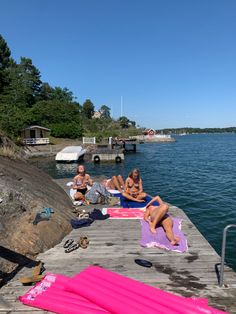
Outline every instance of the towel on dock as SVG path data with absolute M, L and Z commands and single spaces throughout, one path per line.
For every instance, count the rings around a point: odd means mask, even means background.
M 187 239 L 181 230 L 181 227 L 182 219 L 176 218 L 172 218 L 173 220 L 173 230 L 174 234 L 180 237 L 180 241 L 177 246 L 176 244 L 175 246 L 171 245 L 170 241 L 167 239 L 166 234 L 162 226 L 157 227 L 156 231 L 158 231 L 154 234 L 150 231 L 150 227 L 148 222 L 143 219 L 142 221 L 141 219 L 141 238 L 140 245 L 146 247 L 150 248 L 151 247 L 157 247 L 182 253 L 188 251 Z
M 128 200 L 121 195 L 120 198 L 120 203 L 123 208 L 140 208 L 144 207 L 149 203 L 152 198 L 150 196 L 146 196 L 146 198 L 145 202 L 137 202 Z M 151 205 L 155 206 L 159 206 L 159 203 L 157 202 L 155 202 Z
M 45 276 L 43 280 L 31 289 L 24 295 L 19 297 L 20 301 L 24 304 L 60 314 L 75 314 L 79 313 L 88 314 L 120 314 L 127 313 L 127 308 L 129 314 L 138 314 L 177 313 L 187 314 L 191 313 L 200 314 L 207 313 L 209 314 L 226 313 L 208 306 L 207 300 L 202 299 L 182 297 L 148 285 L 96 266 L 90 266 L 72 278 L 60 275 L 49 274 Z
M 113 219 L 143 219 L 145 209 L 143 208 L 104 208 L 103 207 L 102 212 L 104 215 L 107 214 Z

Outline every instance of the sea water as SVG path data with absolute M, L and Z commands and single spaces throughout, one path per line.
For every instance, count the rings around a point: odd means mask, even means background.
M 129 153 L 125 155 L 125 162 L 120 164 L 110 163 L 95 164 L 92 162 L 84 162 L 88 173 L 93 176 L 102 175 L 109 177 L 120 174 L 125 178 L 131 169 L 136 168 L 140 168 L 144 191 L 154 196 L 159 194 L 163 200 L 183 209 L 202 234 L 220 255 L 221 248 L 223 228 L 229 224 L 236 224 L 236 134 L 198 134 L 182 136 L 176 136 L 176 142 L 170 143 L 147 143 L 138 145 L 136 153 Z M 75 174 L 77 164 L 57 164 L 54 160 L 45 162 L 38 162 L 38 166 L 47 172 L 54 178 L 68 178 L 72 179 Z M 236 270 L 236 230 L 232 229 L 228 233 L 226 256 L 227 263 Z

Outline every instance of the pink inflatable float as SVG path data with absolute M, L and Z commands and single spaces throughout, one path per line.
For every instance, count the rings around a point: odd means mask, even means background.
M 178 313 L 185 314 L 195 314 L 200 313 L 209 314 L 226 313 L 208 306 L 206 299 L 185 298 L 147 285 L 96 266 L 90 266 L 74 277 L 70 278 L 60 275 L 49 274 L 45 276 L 43 280 L 34 287 L 29 290 L 26 294 L 20 297 L 21 302 L 25 304 L 58 313 L 66 314 L 68 313 L 73 314 L 77 313 L 86 314 L 122 314 L 126 313 L 131 314 L 174 314 Z

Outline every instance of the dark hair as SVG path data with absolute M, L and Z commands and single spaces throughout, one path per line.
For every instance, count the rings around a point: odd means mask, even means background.
M 79 167 L 82 166 L 84 169 L 84 174 L 86 174 L 86 169 L 84 165 L 79 165 L 77 167 L 77 174 L 79 174 Z
M 135 168 L 129 173 L 128 177 L 132 178 L 133 180 L 133 173 L 136 172 L 138 173 L 138 180 L 140 180 L 140 173 L 139 169 Z

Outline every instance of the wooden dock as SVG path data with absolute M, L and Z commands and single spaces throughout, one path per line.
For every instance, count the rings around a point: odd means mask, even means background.
M 182 229 L 187 237 L 188 241 L 189 251 L 185 253 L 179 253 L 167 251 L 156 248 L 144 248 L 139 245 L 141 229 L 139 220 L 130 220 L 109 219 L 102 221 L 95 221 L 91 226 L 73 230 L 63 241 L 53 248 L 39 255 L 37 259 L 43 261 L 47 272 L 59 273 L 69 276 L 73 276 L 89 265 L 97 265 L 118 273 L 140 281 L 152 286 L 157 287 L 187 297 L 206 297 L 209 301 L 209 305 L 219 309 L 227 311 L 231 313 L 236 313 L 236 274 L 228 267 L 225 268 L 225 281 L 227 288 L 219 288 L 216 268 L 219 266 L 220 258 L 214 250 L 184 213 L 182 210 L 174 206 L 170 206 L 170 212 L 173 216 L 183 218 Z M 15 278 L 0 290 L 0 314 L 5 313 L 19 314 L 24 313 L 40 314 L 49 312 L 30 307 L 23 305 L 17 300 L 18 296 L 24 294 L 30 287 L 22 286 L 18 279 L 18 277 L 31 275 L 32 269 L 25 268 L 17 274 Z M 71 238 L 78 239 L 82 234 L 86 234 L 90 238 L 90 243 L 87 249 L 79 249 L 67 254 L 64 252 L 63 245 L 66 239 Z M 142 258 L 150 261 L 154 264 L 151 268 L 145 268 L 135 264 L 134 258 Z

